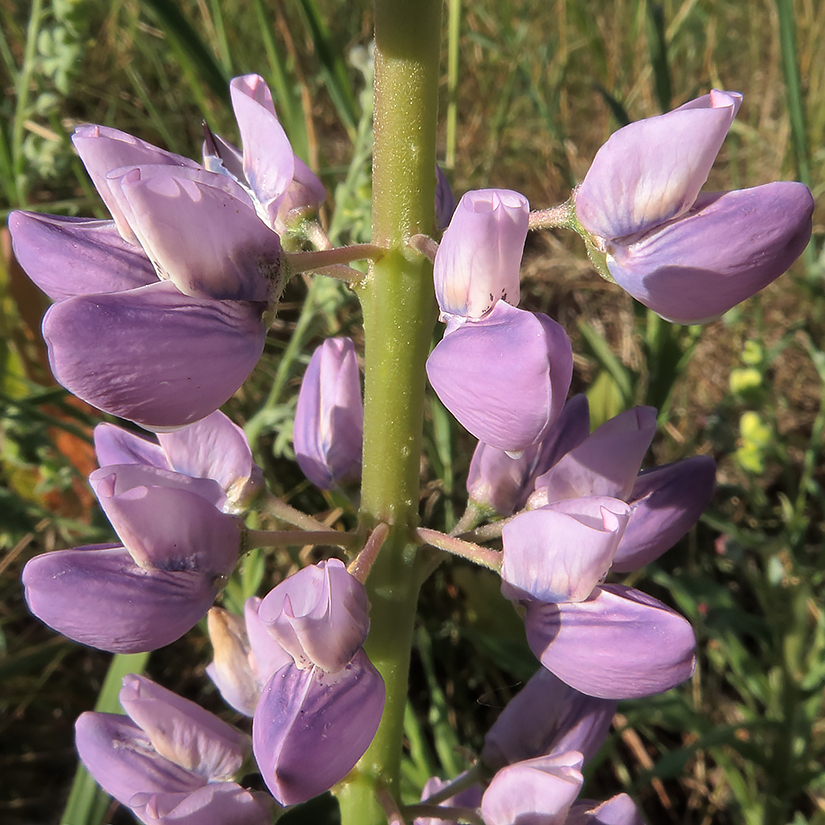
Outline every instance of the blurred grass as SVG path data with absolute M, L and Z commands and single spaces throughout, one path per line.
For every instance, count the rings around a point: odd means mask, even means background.
M 716 87 L 741 90 L 746 99 L 712 173 L 709 187 L 723 189 L 793 178 L 808 180 L 817 199 L 814 245 L 792 273 L 703 331 L 664 326 L 592 271 L 576 239 L 547 234 L 528 240 L 522 305 L 555 316 L 574 339 L 576 390 L 588 389 L 598 421 L 633 403 L 652 402 L 669 411 L 653 449 L 658 464 L 703 451 L 719 461 L 719 491 L 710 512 L 687 540 L 632 581 L 684 611 L 697 629 L 703 653 L 692 683 L 655 700 L 624 704 L 608 748 L 588 772 L 588 793 L 597 798 L 625 788 L 639 798 L 651 824 L 825 823 L 825 614 L 823 610 L 825 479 L 822 457 L 825 387 L 822 200 L 825 188 L 825 5 L 806 0 L 767 2 L 537 0 L 478 0 L 450 5 L 460 24 L 443 42 L 458 42 L 450 64 L 444 59 L 442 150 L 457 192 L 484 185 L 522 190 L 536 207 L 560 203 L 583 176 L 598 146 L 624 120 L 646 117 Z M 369 98 L 349 50 L 368 45 L 370 3 L 315 0 L 292 2 L 35 0 L 29 4 L 0 3 L 0 209 L 24 207 L 68 214 L 105 214 L 68 142 L 74 125 L 88 121 L 112 125 L 185 155 L 198 156 L 204 117 L 215 131 L 236 140 L 224 80 L 251 70 L 265 75 L 297 152 L 320 172 L 339 204 L 331 225 L 340 240 L 365 239 L 369 224 Z M 15 269 L 5 246 L 0 291 L 0 435 L 2 439 L 0 536 L 0 820 L 12 823 L 56 823 L 74 770 L 71 727 L 78 713 L 93 706 L 109 657 L 61 641 L 27 616 L 18 581 L 23 562 L 40 551 L 106 539 L 109 533 L 84 484 L 91 463 L 87 436 L 98 414 L 67 399 L 48 377 L 36 328 L 45 305 Z M 427 771 L 456 772 L 464 761 L 452 746 L 478 747 L 486 727 L 535 665 L 520 628 L 487 573 L 456 565 L 440 569 L 423 593 L 419 652 L 413 664 L 405 791 L 411 797 Z M 247 428 L 274 489 L 299 506 L 351 519 L 352 502 L 308 488 L 290 458 L 294 392 L 313 345 L 328 333 L 360 335 L 356 302 L 336 283 L 291 283 L 260 366 L 229 409 Z M 450 525 L 461 510 L 471 441 L 433 401 L 423 464 L 422 511 L 434 526 Z M 209 646 L 197 632 L 153 657 L 149 674 L 232 719 L 202 676 Z M 245 566 L 226 593 L 237 602 L 256 582 L 281 576 L 297 558 Z M 107 813 L 107 822 L 130 822 L 122 812 Z

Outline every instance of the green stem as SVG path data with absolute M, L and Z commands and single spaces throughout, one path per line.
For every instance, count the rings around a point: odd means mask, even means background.
M 110 796 L 100 788 L 82 764 L 79 764 L 76 772 L 68 802 L 60 821 L 66 825 L 81 823 L 88 825 L 98 825 L 104 821 L 110 804 Z M 122 686 L 123 677 L 128 674 L 141 674 L 144 670 L 150 653 L 118 654 L 113 656 L 103 685 L 100 691 L 95 708 L 96 712 L 122 713 L 119 701 L 119 692 Z
M 375 825 L 386 822 L 386 815 L 375 795 L 383 787 L 398 801 L 403 724 L 413 629 L 421 566 L 413 533 L 418 521 L 419 470 L 422 436 L 426 360 L 435 319 L 431 262 L 406 250 L 411 235 L 431 232 L 434 222 L 435 156 L 441 0 L 376 0 L 375 27 L 375 131 L 373 177 L 373 242 L 389 250 L 374 266 L 366 282 L 357 288 L 363 305 L 365 337 L 365 412 L 361 522 L 369 528 L 383 521 L 390 531 L 367 581 L 371 610 L 371 630 L 365 648 L 386 683 L 386 702 L 381 724 L 369 749 L 337 793 L 344 825 Z

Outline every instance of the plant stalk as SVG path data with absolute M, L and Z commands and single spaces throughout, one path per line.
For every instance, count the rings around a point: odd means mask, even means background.
M 434 225 L 435 147 L 442 0 L 375 0 L 375 84 L 372 242 L 388 250 L 357 290 L 362 301 L 365 336 L 365 412 L 361 523 L 369 530 L 381 521 L 388 525 L 389 533 L 367 581 L 371 610 L 371 630 L 365 648 L 386 683 L 386 703 L 381 723 L 371 746 L 347 779 L 336 789 L 343 825 L 379 825 L 386 822 L 386 813 L 376 797 L 387 790 L 398 803 L 404 711 L 421 561 L 413 534 L 418 522 L 419 471 L 422 437 L 426 361 L 435 320 L 431 262 L 407 248 L 409 237 L 421 233 L 431 234 Z

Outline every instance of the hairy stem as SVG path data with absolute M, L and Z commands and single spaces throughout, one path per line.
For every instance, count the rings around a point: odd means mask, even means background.
M 387 685 L 385 710 L 375 740 L 349 777 L 337 790 L 343 825 L 376 825 L 386 822 L 386 813 L 377 800 L 378 788 L 384 788 L 398 801 L 403 724 L 412 636 L 421 566 L 414 534 L 418 519 L 419 471 L 424 407 L 425 365 L 435 318 L 431 262 L 406 247 L 411 235 L 431 232 L 434 224 L 435 157 L 441 2 L 436 0 L 375 0 L 375 133 L 373 175 L 373 243 L 389 250 L 372 268 L 366 282 L 356 287 L 363 305 L 365 337 L 365 422 L 361 522 L 370 529 L 381 521 L 388 525 L 388 535 L 367 581 L 371 607 L 371 630 L 365 648 Z

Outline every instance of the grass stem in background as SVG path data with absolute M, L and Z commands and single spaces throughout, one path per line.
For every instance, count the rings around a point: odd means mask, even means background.
M 461 0 L 449 0 L 448 9 L 448 56 L 447 85 L 446 138 L 445 161 L 447 168 L 451 170 L 455 167 L 457 135 L 457 118 L 458 102 L 457 98 L 459 63 L 460 56 L 459 49 L 459 40 L 461 20 Z
M 68 802 L 60 821 L 62 825 L 102 825 L 110 804 L 110 796 L 102 790 L 82 765 L 78 765 Z M 150 653 L 116 654 L 112 659 L 95 707 L 95 711 L 107 713 L 123 713 L 118 698 L 124 676 L 128 674 L 140 674 L 144 671 Z

